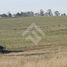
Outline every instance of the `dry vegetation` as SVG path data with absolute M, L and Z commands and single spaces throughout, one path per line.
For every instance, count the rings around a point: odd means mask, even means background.
M 23 52 L 19 53 L 13 53 L 5 55 L 0 55 L 0 67 L 67 67 L 67 17 L 25 17 L 25 18 L 23 17 L 21 18 L 14 18 L 4 19 L 0 19 L 0 44 L 5 46 L 9 49 L 19 50 L 20 49 L 22 50 L 26 50 L 26 51 L 22 53 Z M 41 41 L 40 41 L 38 45 L 34 45 L 31 41 L 26 41 L 22 35 L 23 33 L 26 29 L 31 23 L 35 23 L 44 31 L 45 35 Z M 18 49 L 16 48 L 20 48 Z
M 15 56 L 12 56 L 10 55 L 9 57 L 7 54 L 6 56 L 3 56 L 2 55 L 0 56 L 1 58 L 0 58 L 0 67 L 67 67 L 67 57 L 66 57 L 66 52 L 58 52 L 58 53 L 50 51 L 49 53 L 47 52 L 45 54 L 42 55 L 29 55 L 28 56 L 26 55 L 24 56 L 22 55 L 22 53 L 19 56 L 17 56 L 18 54 L 17 55 L 16 54 L 11 54 Z M 25 54 L 24 52 L 23 54 Z M 27 54 L 27 51 L 26 54 Z M 39 52 L 39 51 L 38 51 Z M 15 55 L 16 55 L 16 56 Z

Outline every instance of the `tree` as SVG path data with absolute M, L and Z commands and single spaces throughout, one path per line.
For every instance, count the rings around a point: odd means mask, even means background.
M 1 14 L 0 16 L 3 17 L 8 17 L 8 15 L 6 14 Z
M 52 10 L 50 9 L 48 9 L 47 12 L 48 16 L 53 16 Z
M 66 16 L 66 14 L 64 13 L 62 14 L 60 15 L 62 16 Z
M 28 11 L 27 13 L 26 11 L 27 16 L 34 16 L 34 13 L 32 11 Z
M 9 11 L 8 13 L 8 17 L 12 17 L 12 15 Z
M 47 12 L 45 12 L 44 16 L 49 16 Z
M 34 16 L 39 16 L 39 13 L 35 13 Z
M 21 16 L 21 12 L 20 14 L 19 12 L 15 14 L 16 17 Z
M 55 16 L 60 16 L 60 15 L 59 11 L 56 11 L 54 12 Z
M 40 11 L 40 16 L 44 16 L 44 12 L 42 8 Z

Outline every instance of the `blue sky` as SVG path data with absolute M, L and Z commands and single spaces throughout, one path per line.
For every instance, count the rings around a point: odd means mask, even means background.
M 6 13 L 10 11 L 11 13 L 15 13 L 19 11 L 19 12 L 22 11 L 31 11 L 31 10 L 36 12 L 40 10 L 40 9 L 44 9 L 45 12 L 47 9 L 52 9 L 53 11 L 58 10 L 62 13 L 65 13 L 63 12 L 67 13 L 67 0 L 0 0 L 0 13 Z

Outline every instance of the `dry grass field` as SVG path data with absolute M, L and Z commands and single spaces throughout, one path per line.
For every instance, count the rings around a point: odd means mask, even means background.
M 65 51 L 63 52 L 57 52 L 51 51 L 47 52 L 46 50 L 46 53 L 43 52 L 45 51 L 42 52 L 41 50 L 40 53 L 43 53 L 44 53 L 44 54 L 36 55 L 30 55 L 31 53 L 30 52 L 26 52 L 25 54 L 25 52 L 23 53 L 15 54 L 15 53 L 8 55 L 3 55 L 5 56 L 1 55 L 0 58 L 0 67 L 67 67 L 67 56 Z M 37 51 L 34 51 L 34 53 L 37 53 Z M 38 52 L 39 52 L 39 51 L 38 50 Z M 28 54 L 28 55 L 27 56 L 27 54 Z
M 12 18 L 8 18 L 0 19 L 0 45 L 2 45 L 6 47 L 8 48 L 6 49 L 15 50 L 26 50 L 23 52 L 17 53 L 3 54 L 5 55 L 0 54 L 0 67 L 67 67 L 67 17 L 63 17 L 65 16 L 61 17 L 26 17 Z M 26 39 L 22 36 L 23 32 L 28 28 L 26 27 L 30 27 L 28 26 L 32 24 L 33 23 L 37 24 L 36 25 L 40 27 L 40 28 L 44 33 L 45 34 L 43 38 L 42 36 L 42 40 L 37 44 L 39 45 L 34 45 L 31 41 L 27 40 L 29 41 L 25 40 Z

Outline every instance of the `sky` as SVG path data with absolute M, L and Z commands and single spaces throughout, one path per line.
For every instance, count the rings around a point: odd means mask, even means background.
M 30 11 L 39 12 L 40 9 L 43 9 L 45 11 L 48 9 L 52 9 L 52 11 L 56 11 L 57 10 L 62 13 L 67 13 L 67 0 L 0 0 L 0 14 L 3 13 L 8 13 L 9 12 L 14 13 L 22 11 Z

